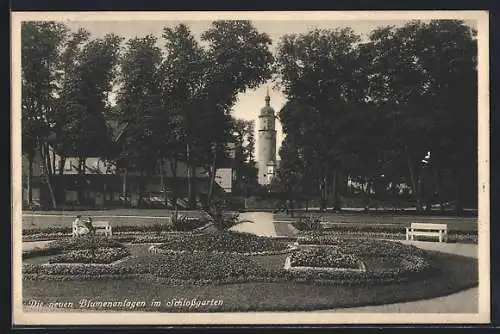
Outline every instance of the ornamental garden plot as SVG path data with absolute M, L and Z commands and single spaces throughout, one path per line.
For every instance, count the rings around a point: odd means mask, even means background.
M 348 238 L 325 234 L 320 232 L 296 239 L 281 239 L 262 237 L 251 234 L 225 231 L 209 232 L 169 232 L 161 231 L 139 232 L 127 231 L 128 236 L 97 237 L 62 237 L 47 244 L 45 248 L 33 250 L 24 254 L 23 277 L 23 298 L 27 301 L 34 299 L 51 302 L 55 296 L 69 298 L 77 306 L 80 299 L 98 296 L 112 300 L 135 297 L 145 299 L 161 298 L 168 300 L 180 295 L 186 298 L 203 297 L 225 300 L 218 308 L 196 310 L 196 312 L 260 310 L 294 310 L 342 307 L 412 300 L 442 295 L 477 284 L 477 260 L 423 250 L 397 242 L 362 238 Z M 144 308 L 145 311 L 179 312 L 183 309 L 170 309 L 166 307 Z

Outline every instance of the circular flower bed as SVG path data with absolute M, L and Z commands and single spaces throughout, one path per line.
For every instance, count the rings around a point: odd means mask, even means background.
M 23 252 L 23 258 L 26 259 L 41 256 L 53 256 L 47 260 L 50 263 L 88 263 L 105 264 L 114 262 L 129 255 L 129 251 L 120 243 L 107 237 L 97 236 L 84 236 L 75 238 L 69 237 L 51 242 L 42 248 L 35 248 L 31 250 Z
M 298 240 L 299 246 L 307 248 L 299 250 L 295 257 L 300 256 L 301 252 L 307 254 L 316 252 L 318 258 L 326 257 L 319 251 L 306 250 L 309 248 L 317 248 L 335 249 L 343 254 L 349 254 L 363 262 L 368 273 L 372 273 L 372 277 L 386 277 L 409 276 L 410 274 L 423 273 L 433 268 L 431 261 L 427 259 L 426 252 L 412 245 L 404 245 L 398 242 L 379 240 L 364 238 L 341 238 L 337 236 L 325 235 L 312 235 Z M 328 254 L 327 250 L 322 252 Z
M 267 276 L 265 270 L 257 264 L 250 258 L 246 256 L 235 254 L 218 254 L 214 256 L 209 256 L 205 253 L 190 253 L 184 254 L 170 253 L 150 257 L 146 262 L 144 258 L 138 257 L 126 262 L 125 266 L 140 272 L 151 274 L 159 278 L 166 278 L 175 280 L 208 281 L 219 281 L 233 278 L 250 279 L 253 277 L 263 277 Z
M 116 261 L 130 255 L 129 251 L 125 248 L 113 247 L 115 248 L 101 248 L 93 250 L 89 249 L 82 249 L 72 250 L 62 254 L 53 257 L 49 259 L 49 263 L 87 263 L 108 264 Z
M 310 248 L 301 250 L 293 253 L 290 258 L 290 263 L 292 267 L 310 267 L 333 268 L 339 268 L 358 269 L 360 265 L 360 260 L 355 256 L 351 254 L 347 254 L 341 251 L 340 247 L 323 247 L 319 248 Z
M 287 243 L 277 240 L 265 237 L 257 236 L 249 233 L 227 232 L 219 232 L 215 233 L 208 233 L 187 235 L 183 235 L 152 248 L 153 252 L 161 253 L 182 252 L 188 253 L 195 252 L 229 253 L 250 255 L 265 254 L 275 254 L 289 251 L 292 249 Z

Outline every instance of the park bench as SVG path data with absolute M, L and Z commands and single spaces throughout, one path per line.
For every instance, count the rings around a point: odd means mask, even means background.
M 425 223 L 411 223 L 411 226 L 408 228 L 406 228 L 406 240 L 414 240 L 414 236 L 424 236 L 437 237 L 440 242 L 447 242 L 448 236 L 447 224 Z
M 111 226 L 108 221 L 93 221 L 91 226 L 95 229 L 96 235 L 98 231 L 99 232 L 103 231 L 106 237 L 107 236 L 111 236 L 112 234 L 112 230 Z M 77 237 L 78 233 L 78 228 L 75 222 L 73 222 L 73 228 L 72 235 Z

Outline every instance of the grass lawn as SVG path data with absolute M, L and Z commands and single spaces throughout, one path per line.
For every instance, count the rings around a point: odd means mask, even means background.
M 172 213 L 172 210 L 129 209 L 114 209 L 99 211 L 95 210 L 89 211 L 43 211 L 39 212 L 23 211 L 22 226 L 23 229 L 32 228 L 45 228 L 51 226 L 70 226 L 77 215 L 90 216 L 95 220 L 103 220 L 108 221 L 112 226 L 121 225 L 149 225 L 161 223 L 165 223 Z M 201 211 L 179 211 L 179 213 L 184 214 L 190 217 L 202 217 Z
M 23 299 L 26 304 L 31 300 L 41 301 L 47 304 L 51 302 L 72 302 L 77 309 L 80 299 L 88 299 L 104 301 L 144 301 L 147 305 L 133 311 L 189 312 L 266 311 L 279 310 L 284 311 L 325 309 L 366 305 L 375 305 L 432 298 L 449 294 L 478 285 L 477 260 L 475 259 L 437 252 L 429 252 L 430 258 L 440 265 L 440 274 L 420 280 L 399 283 L 372 285 L 323 285 L 310 282 L 298 283 L 289 282 L 269 283 L 255 282 L 249 283 L 200 285 L 186 284 L 174 286 L 155 281 L 146 281 L 138 279 L 71 281 L 61 281 L 43 280 L 23 281 Z M 199 308 L 177 307 L 166 305 L 172 298 L 190 300 L 194 298 L 198 300 L 223 300 L 222 306 L 203 306 Z M 251 258 L 264 267 L 272 268 L 282 264 L 284 256 L 256 256 Z M 161 301 L 162 305 L 151 306 L 152 300 Z M 136 249 L 134 253 L 143 251 Z
M 415 216 L 399 214 L 366 213 L 329 213 L 323 214 L 315 213 L 314 215 L 321 216 L 324 221 L 330 222 L 334 225 L 384 225 L 400 227 L 404 234 L 404 227 L 408 226 L 413 222 L 446 223 L 450 231 L 477 231 L 477 218 L 461 217 L 451 217 Z M 165 223 L 171 212 L 167 210 L 114 210 L 110 211 L 95 211 L 82 213 L 86 215 L 90 215 L 96 220 L 106 220 L 113 226 L 141 226 Z M 77 213 L 71 212 L 58 215 L 49 213 L 39 214 L 34 215 L 29 212 L 23 214 L 22 229 L 39 228 L 46 228 L 50 226 L 62 226 L 71 227 L 73 220 Z M 275 223 L 275 227 L 278 235 L 294 235 L 294 231 L 292 231 L 282 223 Z M 278 221 L 284 220 L 289 221 L 295 219 L 283 214 L 275 214 L 274 219 Z M 194 211 L 185 214 L 191 217 L 199 217 L 202 213 Z

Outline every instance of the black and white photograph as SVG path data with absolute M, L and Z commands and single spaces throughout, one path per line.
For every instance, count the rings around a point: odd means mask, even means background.
M 13 323 L 20 325 L 111 325 L 248 324 L 481 323 L 490 322 L 489 203 L 489 122 L 488 13 L 479 11 L 416 11 L 348 12 L 12 12 L 12 128 Z

